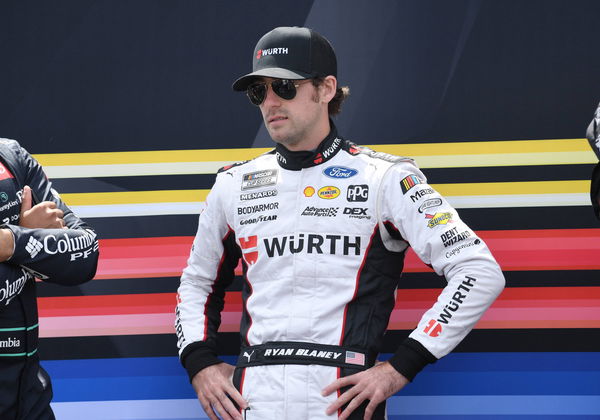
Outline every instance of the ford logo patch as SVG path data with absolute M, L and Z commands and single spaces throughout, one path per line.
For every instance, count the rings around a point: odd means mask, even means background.
M 322 172 L 327 176 L 333 178 L 349 178 L 357 174 L 358 170 L 353 169 L 340 166 L 332 166 L 327 168 Z

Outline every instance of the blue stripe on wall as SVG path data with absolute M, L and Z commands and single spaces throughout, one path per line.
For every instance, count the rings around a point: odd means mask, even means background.
M 408 419 L 424 420 L 429 419 L 454 420 L 461 419 L 473 420 L 478 419 L 503 419 L 507 420 L 528 419 L 548 419 L 552 420 L 565 419 L 598 419 L 600 415 L 599 396 L 538 396 L 534 397 L 504 396 L 429 396 L 427 397 L 391 397 L 388 406 L 389 420 Z M 164 399 L 156 400 L 91 401 L 87 402 L 56 402 L 52 405 L 59 420 L 81 420 L 81 413 L 86 413 L 86 420 L 168 420 L 191 419 L 203 420 L 207 418 L 196 399 Z
M 551 419 L 575 418 L 579 419 L 600 418 L 600 353 L 458 353 L 448 355 L 420 373 L 414 382 L 388 401 L 389 419 L 448 419 L 465 418 L 469 420 L 497 418 L 514 420 L 536 416 Z M 65 360 L 42 362 L 52 377 L 55 403 L 64 410 L 76 403 L 99 404 L 108 411 L 119 402 L 147 400 L 160 405 L 162 400 L 195 401 L 195 396 L 186 374 L 176 357 L 154 357 L 148 358 Z M 185 415 L 174 410 L 172 419 Z M 229 363 L 235 363 L 235 357 L 223 357 Z M 151 418 L 140 414 L 139 419 Z M 195 404 L 189 410 L 195 411 Z

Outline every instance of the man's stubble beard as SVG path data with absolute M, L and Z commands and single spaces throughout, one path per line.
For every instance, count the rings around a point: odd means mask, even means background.
M 306 139 L 311 125 L 307 124 L 301 131 L 293 132 L 286 137 L 282 137 L 275 135 L 277 134 L 271 131 L 268 125 L 265 121 L 265 125 L 270 136 L 274 142 L 279 143 L 285 146 L 296 146 Z M 315 103 L 319 103 L 320 101 L 319 95 L 316 89 L 311 99 Z M 287 117 L 289 122 L 289 113 L 282 113 Z M 314 118 L 314 123 L 316 124 L 318 117 Z M 268 120 L 268 114 L 265 119 Z
M 292 129 L 290 134 L 284 135 L 280 135 L 276 132 L 272 132 L 267 126 L 267 129 L 271 137 L 274 142 L 279 143 L 285 146 L 295 146 L 302 142 L 302 140 L 306 138 L 307 128 L 309 127 L 305 127 L 302 131 L 297 131 Z

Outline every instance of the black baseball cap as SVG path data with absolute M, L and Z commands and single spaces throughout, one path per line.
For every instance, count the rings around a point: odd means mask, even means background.
M 337 62 L 334 50 L 327 39 L 311 29 L 302 27 L 277 27 L 264 35 L 255 46 L 253 61 L 253 72 L 238 78 L 232 85 L 234 91 L 245 91 L 256 77 L 269 77 L 285 79 L 306 79 L 331 75 L 337 77 Z

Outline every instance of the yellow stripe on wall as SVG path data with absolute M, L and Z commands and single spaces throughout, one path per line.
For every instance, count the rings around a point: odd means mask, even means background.
M 90 165 L 132 164 L 137 163 L 165 163 L 182 162 L 241 161 L 251 159 L 270 150 L 270 148 L 234 148 L 230 149 L 216 149 L 182 150 L 145 151 L 123 152 L 77 153 L 39 154 L 32 155 L 44 166 Z
M 466 142 L 436 143 L 410 144 L 377 145 L 367 146 L 375 150 L 392 154 L 411 157 L 437 155 L 465 155 L 488 154 L 523 153 L 558 152 L 592 152 L 586 139 L 559 139 L 555 140 L 526 140 L 504 141 Z
M 597 160 L 586 139 L 560 139 L 556 140 L 530 140 L 440 143 L 377 145 L 367 146 L 377 151 L 403 156 L 414 157 L 418 162 L 420 157 L 451 157 L 458 161 L 454 166 L 460 166 L 461 156 L 465 156 L 476 162 L 479 155 L 484 166 L 490 166 L 490 156 L 497 155 L 500 161 L 509 160 L 503 164 L 510 164 L 510 159 L 518 155 L 526 155 L 528 164 L 545 164 L 536 162 L 536 156 L 544 160 L 549 155 L 557 155 L 555 163 L 561 164 L 561 155 L 567 158 L 563 163 L 595 163 Z M 44 166 L 95 165 L 189 162 L 227 161 L 232 162 L 251 159 L 270 150 L 270 148 L 234 148 L 226 149 L 171 150 L 151 151 L 81 153 L 37 154 L 33 156 Z
M 190 190 L 165 190 L 143 191 L 110 192 L 92 193 L 71 193 L 61 194 L 61 198 L 70 206 L 91 205 L 134 204 L 149 203 L 193 202 L 200 202 L 205 200 L 209 190 L 205 189 L 192 189 Z
M 583 193 L 588 194 L 591 181 L 583 180 L 573 181 L 551 181 L 517 182 L 471 183 L 443 184 L 432 184 L 432 186 L 445 197 L 458 196 L 499 195 L 514 195 Z M 189 190 L 167 190 L 93 193 L 76 193 L 62 194 L 61 196 L 66 203 L 73 206 L 91 205 L 131 204 L 154 203 L 199 202 L 205 201 L 209 189 L 191 189 Z
M 481 183 L 434 184 L 431 186 L 444 196 L 463 196 L 486 195 L 546 194 L 584 193 L 588 193 L 590 188 L 590 181 L 586 180 L 574 180 L 570 181 L 544 181 L 522 182 L 503 182 Z

